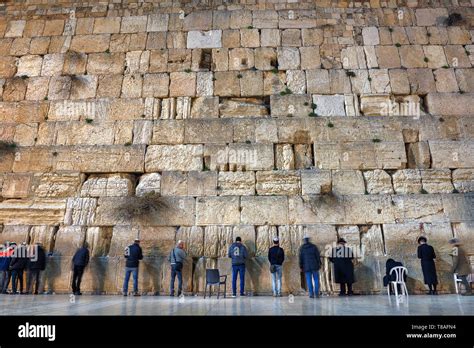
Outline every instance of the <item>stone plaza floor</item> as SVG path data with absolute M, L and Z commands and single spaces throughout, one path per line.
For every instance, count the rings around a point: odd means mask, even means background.
M 387 295 L 379 295 L 344 297 L 330 297 L 324 296 L 318 299 L 310 299 L 304 296 L 274 298 L 269 296 L 261 296 L 238 298 L 218 298 L 205 299 L 201 296 L 190 296 L 179 298 L 173 298 L 162 296 L 151 296 L 131 297 L 99 295 L 85 295 L 73 298 L 68 295 L 0 295 L 0 315 L 38 315 L 42 316 L 53 315 L 111 315 L 115 316 L 126 315 L 281 315 L 435 315 L 474 315 L 474 297 L 465 297 L 458 295 L 440 295 L 436 296 L 420 295 L 409 296 L 408 302 L 397 303 L 393 295 L 390 302 Z

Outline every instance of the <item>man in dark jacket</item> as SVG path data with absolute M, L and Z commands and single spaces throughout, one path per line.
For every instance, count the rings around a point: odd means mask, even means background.
M 317 246 L 310 242 L 308 236 L 303 237 L 303 244 L 300 248 L 299 255 L 299 263 L 301 271 L 304 272 L 309 293 L 309 298 L 319 297 L 319 270 L 321 265 L 320 254 Z M 313 288 L 313 279 L 314 281 L 314 291 Z
M 461 243 L 459 239 L 454 238 L 449 240 L 449 244 L 454 248 L 450 254 L 453 258 L 453 265 L 450 272 L 457 274 L 463 284 L 465 288 L 466 292 L 461 295 L 466 296 L 473 296 L 471 286 L 467 278 L 472 272 L 471 265 L 466 252 Z
M 332 249 L 331 253 L 331 257 L 329 259 L 334 265 L 334 274 L 335 282 L 340 284 L 340 291 L 339 296 L 353 296 L 352 285 L 355 281 L 354 272 L 354 267 L 352 261 L 354 257 L 352 249 L 345 246 L 346 242 L 343 238 L 339 238 L 336 247 Z M 346 290 L 346 285 L 347 287 L 347 293 Z
M 10 268 L 12 280 L 12 294 L 15 295 L 17 294 L 17 286 L 18 280 L 20 285 L 20 294 L 23 294 L 23 277 L 24 271 L 27 266 L 28 262 L 27 254 L 26 243 L 22 243 L 19 247 L 17 247 L 15 251 L 12 255 L 12 259 L 10 263 Z
M 1 246 L 0 253 L 0 293 L 2 294 L 6 294 L 10 278 L 10 274 L 9 267 L 10 266 L 12 249 L 12 244 L 5 244 Z
M 89 250 L 86 242 L 82 247 L 77 250 L 73 257 L 72 262 L 73 269 L 72 290 L 74 295 L 82 295 L 80 288 L 81 283 L 83 274 L 86 266 L 88 265 L 90 257 Z
M 168 257 L 168 261 L 170 262 L 171 268 L 170 291 L 170 296 L 173 297 L 174 295 L 175 279 L 178 278 L 178 298 L 182 293 L 182 271 L 183 267 L 186 257 L 186 253 L 184 250 L 184 242 L 181 240 L 179 240 L 175 248 L 173 248 Z
M 272 288 L 274 297 L 281 297 L 282 270 L 282 266 L 285 257 L 283 248 L 279 247 L 279 238 L 275 237 L 273 240 L 273 246 L 269 250 L 268 255 L 268 259 L 270 263 L 270 268 L 272 280 Z
M 228 257 L 232 259 L 232 288 L 233 292 L 232 297 L 236 297 L 237 276 L 240 275 L 240 296 L 246 296 L 244 291 L 245 287 L 245 262 L 248 256 L 247 249 L 241 242 L 241 237 L 237 237 L 235 242 L 229 247 L 228 253 Z
M 134 243 L 126 248 L 125 253 L 126 262 L 125 273 L 125 277 L 123 287 L 123 296 L 128 296 L 128 285 L 131 273 L 133 273 L 133 283 L 134 293 L 133 291 L 134 296 L 141 296 L 138 292 L 138 277 L 139 261 L 143 259 L 142 250 L 140 246 L 140 239 L 135 239 Z
M 421 235 L 418 239 L 418 244 L 417 253 L 418 257 L 421 261 L 421 266 L 423 274 L 425 284 L 428 285 L 429 291 L 429 295 L 437 295 L 437 284 L 438 284 L 436 268 L 434 260 L 436 259 L 436 255 L 433 247 L 427 244 L 427 238 Z
M 31 293 L 33 286 L 34 281 L 34 290 L 33 294 L 37 295 L 38 293 L 40 278 L 40 272 L 45 270 L 46 262 L 46 255 L 44 249 L 39 242 L 30 248 L 30 252 L 31 256 L 28 261 L 28 266 L 27 289 L 27 293 Z

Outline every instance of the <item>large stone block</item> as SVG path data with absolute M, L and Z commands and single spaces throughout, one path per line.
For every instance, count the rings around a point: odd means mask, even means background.
M 296 195 L 300 194 L 301 190 L 301 186 L 300 173 L 296 171 L 258 171 L 256 174 L 256 189 L 258 195 Z
M 337 170 L 332 172 L 332 192 L 337 195 L 363 194 L 365 193 L 364 178 L 361 171 L 351 170 Z
M 282 196 L 258 197 L 251 197 L 245 196 L 241 198 L 241 223 L 246 224 L 252 224 L 256 225 L 271 224 L 279 225 L 288 223 L 288 201 L 286 197 Z
M 474 167 L 474 156 L 472 156 L 474 149 L 474 142 L 470 141 L 429 141 L 429 145 L 432 159 L 432 168 L 470 168 Z
M 228 225 L 239 224 L 240 220 L 239 197 L 203 197 L 197 199 L 196 212 L 196 223 L 199 225 Z
M 110 197 L 129 196 L 134 193 L 134 179 L 131 175 L 125 174 L 111 174 L 107 175 L 91 175 L 83 184 L 81 190 L 81 197 Z
M 451 181 L 451 173 L 450 169 L 426 169 L 420 170 L 422 185 L 424 190 L 429 193 L 451 193 L 454 189 L 453 185 Z
M 305 170 L 301 172 L 301 177 L 302 195 L 314 195 L 318 194 L 329 193 L 332 188 L 331 175 L 331 171 L 327 170 Z
M 201 170 L 203 163 L 202 157 L 203 155 L 203 149 L 202 145 L 149 145 L 145 158 L 145 169 L 147 172 L 152 171 L 175 170 L 187 171 L 196 170 Z
M 426 96 L 425 100 L 428 112 L 433 115 L 465 115 L 469 114 L 474 107 L 474 96 L 471 94 L 437 93 L 430 93 Z
M 315 110 L 316 114 L 320 116 L 346 116 L 346 113 L 344 105 L 344 96 L 340 95 L 333 95 L 329 96 L 321 95 L 313 95 L 313 103 L 317 106 Z
M 187 49 L 204 48 L 218 48 L 222 47 L 222 30 L 211 30 L 209 31 L 189 31 L 187 35 Z
M 452 172 L 452 179 L 455 189 L 462 193 L 470 192 L 474 192 L 474 170 L 472 169 L 457 169 Z
M 218 184 L 217 188 L 219 196 L 255 195 L 255 174 L 252 170 L 252 172 L 219 172 L 218 177 Z

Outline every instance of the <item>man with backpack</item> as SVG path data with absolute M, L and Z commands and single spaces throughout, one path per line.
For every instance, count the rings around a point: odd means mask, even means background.
M 228 257 L 232 259 L 232 288 L 233 292 L 232 297 L 236 298 L 236 292 L 237 276 L 240 275 L 240 296 L 246 296 L 244 291 L 245 287 L 245 262 L 248 256 L 247 249 L 242 243 L 241 237 L 236 237 L 236 241 L 229 247 L 228 253 Z
M 142 250 L 140 246 L 140 239 L 135 239 L 134 243 L 128 246 L 125 250 L 126 265 L 125 270 L 125 277 L 123 287 L 123 296 L 128 296 L 128 286 L 131 274 L 133 274 L 133 296 L 140 296 L 138 289 L 138 277 L 139 261 L 143 259 Z
M 176 277 L 178 278 L 178 298 L 182 293 L 182 271 L 184 263 L 186 257 L 186 253 L 184 250 L 184 242 L 181 240 L 179 240 L 175 248 L 173 248 L 168 257 L 168 261 L 170 262 L 171 266 L 170 292 L 170 296 L 174 298 L 174 285 Z
M 268 259 L 270 263 L 270 269 L 272 280 L 272 288 L 274 297 L 281 297 L 282 270 L 282 265 L 284 261 L 284 249 L 279 246 L 279 238 L 274 236 L 273 241 L 273 246 L 269 250 L 268 255 Z
M 304 272 L 309 293 L 309 298 L 319 297 L 319 271 L 321 264 L 320 258 L 320 254 L 317 246 L 310 242 L 308 235 L 303 238 L 304 242 L 300 249 L 299 254 L 299 262 L 301 271 Z M 314 290 L 313 287 L 313 279 L 314 281 Z

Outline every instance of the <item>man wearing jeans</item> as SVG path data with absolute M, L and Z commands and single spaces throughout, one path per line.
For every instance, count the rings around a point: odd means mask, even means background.
M 284 250 L 279 245 L 279 238 L 274 236 L 273 243 L 273 247 L 270 248 L 268 254 L 268 259 L 270 263 L 270 268 L 272 280 L 272 288 L 274 297 L 280 297 L 281 295 L 282 268 L 282 265 L 284 261 Z
M 170 262 L 171 266 L 170 294 L 171 297 L 174 297 L 174 285 L 176 277 L 178 278 L 178 298 L 182 292 L 182 270 L 186 256 L 186 252 L 184 250 L 184 242 L 181 240 L 179 240 L 176 246 L 170 253 L 168 257 L 168 261 Z
M 125 273 L 125 278 L 123 286 L 123 296 L 128 296 L 128 285 L 130 277 L 130 274 L 133 274 L 133 281 L 134 293 L 133 291 L 134 296 L 141 296 L 138 292 L 138 275 L 139 261 L 143 259 L 142 249 L 139 244 L 140 243 L 139 239 L 135 239 L 134 243 L 126 248 L 125 253 L 126 262 Z
M 306 282 L 308 287 L 309 295 L 310 298 L 319 297 L 319 271 L 321 264 L 319 251 L 317 247 L 309 241 L 309 237 L 305 236 L 303 239 L 303 244 L 300 249 L 299 256 L 299 262 L 301 271 L 305 273 Z M 314 291 L 313 288 L 313 279 L 314 281 Z
M 247 249 L 242 243 L 240 237 L 237 237 L 235 242 L 231 245 L 228 251 L 228 257 L 232 259 L 232 288 L 233 292 L 232 297 L 236 298 L 236 290 L 237 276 L 240 275 L 240 295 L 245 296 L 244 290 L 245 288 L 245 262 L 248 256 Z

